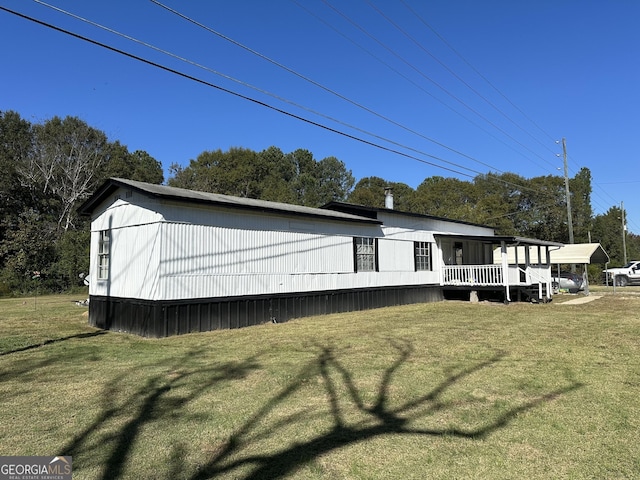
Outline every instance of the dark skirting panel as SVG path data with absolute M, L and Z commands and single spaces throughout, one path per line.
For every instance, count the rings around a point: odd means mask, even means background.
M 147 337 L 163 337 L 188 333 L 225 329 L 240 328 L 270 322 L 279 323 L 295 318 L 368 309 L 407 304 L 443 301 L 443 292 L 440 286 L 408 286 L 404 287 L 366 289 L 324 292 L 314 292 L 269 296 L 217 298 L 165 301 L 155 301 L 98 296 L 91 296 L 89 306 L 89 323 L 97 328 L 132 333 Z

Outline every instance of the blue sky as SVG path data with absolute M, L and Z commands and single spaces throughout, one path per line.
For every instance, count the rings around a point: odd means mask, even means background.
M 192 19 L 193 23 L 148 0 L 107 1 L 50 0 L 49 4 L 186 59 L 188 63 L 99 28 L 32 0 L 0 0 L 2 6 L 107 44 L 341 132 L 383 146 L 384 150 L 288 116 L 259 104 L 126 57 L 0 10 L 0 110 L 15 110 L 34 124 L 55 116 L 77 116 L 133 150 L 145 150 L 168 168 L 173 163 L 186 165 L 202 151 L 243 147 L 259 151 L 274 145 L 287 152 L 304 147 L 318 159 L 333 155 L 343 161 L 358 179 L 372 175 L 417 187 L 425 178 L 436 175 L 470 179 L 480 172 L 513 172 L 525 177 L 562 174 L 562 147 L 554 141 L 566 138 L 570 177 L 583 166 L 592 170 L 594 213 L 603 213 L 624 201 L 629 230 L 640 235 L 640 163 L 637 156 L 640 133 L 640 1 L 530 1 L 302 0 L 186 2 L 162 0 L 163 4 Z

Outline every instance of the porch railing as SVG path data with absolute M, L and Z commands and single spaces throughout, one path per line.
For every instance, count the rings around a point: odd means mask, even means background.
M 445 265 L 443 268 L 443 285 L 468 286 L 500 286 L 504 285 L 502 267 L 501 265 Z

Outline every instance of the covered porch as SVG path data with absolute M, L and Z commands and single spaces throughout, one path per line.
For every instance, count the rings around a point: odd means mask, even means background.
M 499 292 L 503 294 L 505 302 L 510 302 L 514 296 L 520 301 L 523 297 L 532 301 L 545 302 L 552 299 L 551 250 L 561 248 L 563 244 L 521 237 L 501 236 L 469 236 L 438 234 L 434 235 L 440 255 L 440 284 L 445 289 L 454 289 L 472 292 L 485 291 Z

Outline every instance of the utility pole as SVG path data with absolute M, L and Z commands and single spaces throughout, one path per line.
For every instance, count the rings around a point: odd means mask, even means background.
M 625 215 L 624 211 L 623 202 L 621 202 L 621 208 L 622 230 L 622 241 L 623 247 L 624 265 L 627 265 L 627 260 L 626 239 L 626 228 Z
M 570 194 L 568 172 L 567 156 L 566 145 L 566 140 L 563 136 L 562 141 L 563 152 L 564 168 L 564 176 L 566 195 L 567 213 L 568 219 L 569 241 L 570 245 L 574 243 L 574 237 L 572 219 L 571 207 Z

